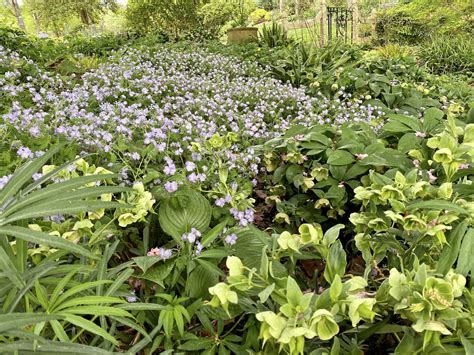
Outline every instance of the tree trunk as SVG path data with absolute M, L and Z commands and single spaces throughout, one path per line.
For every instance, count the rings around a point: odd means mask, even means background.
M 82 23 L 86 25 L 90 25 L 91 23 L 90 17 L 86 9 L 80 9 L 79 12 L 80 18 Z
M 22 30 L 26 32 L 26 28 L 23 17 L 22 16 L 20 8 L 18 4 L 17 0 L 11 0 L 12 5 L 14 10 L 15 16 L 17 20 L 18 25 Z

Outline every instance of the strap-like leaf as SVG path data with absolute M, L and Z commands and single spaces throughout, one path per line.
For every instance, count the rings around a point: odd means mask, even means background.
M 37 172 L 60 148 L 60 146 L 55 146 L 57 147 L 52 148 L 46 153 L 42 156 L 34 160 L 28 162 L 23 165 L 15 172 L 11 178 L 0 191 L 0 207 L 4 206 L 6 202 L 16 194 L 28 180 L 30 180 L 33 174 Z
M 72 296 L 79 293 L 89 289 L 91 289 L 101 284 L 109 284 L 113 282 L 110 280 L 98 280 L 96 281 L 88 282 L 81 284 L 80 284 L 69 289 L 60 295 L 57 300 L 53 305 L 53 308 L 62 303 L 67 299 Z
M 60 342 L 56 341 L 49 341 L 46 340 L 42 341 L 16 341 L 0 344 L 0 353 L 9 353 L 14 351 L 25 352 L 29 352 L 51 354 L 68 354 L 107 355 L 114 354 L 109 351 L 105 350 L 99 348 L 81 344 Z
M 24 209 L 12 215 L 0 222 L 0 226 L 8 224 L 17 221 L 33 218 L 49 216 L 61 214 L 73 214 L 90 211 L 91 212 L 101 209 L 129 208 L 132 206 L 116 202 L 100 201 L 60 201 L 56 203 L 43 202 Z
M 67 250 L 72 253 L 76 253 L 92 259 L 98 259 L 98 257 L 86 249 L 68 240 L 64 239 L 60 237 L 50 235 L 46 233 L 32 230 L 28 228 L 17 226 L 0 226 L 0 235 L 3 234 L 11 236 L 37 244 L 46 245 L 56 248 Z
M 3 214 L 7 216 L 20 209 L 31 206 L 32 204 L 43 201 L 47 201 L 73 199 L 70 195 L 76 189 L 84 186 L 89 183 L 101 180 L 100 175 L 92 175 L 72 179 L 64 182 L 51 184 L 45 187 L 19 199 L 13 203 L 4 210 Z M 115 186 L 103 186 L 101 187 L 94 187 L 87 190 L 84 188 L 76 191 L 81 191 L 83 190 L 90 191 L 94 188 L 98 189 L 106 187 L 102 193 L 96 190 L 97 192 L 96 196 L 107 193 L 113 193 L 127 190 L 128 188 L 123 188 Z M 90 195 L 94 197 L 94 194 Z
M 21 328 L 25 326 L 35 324 L 52 320 L 57 320 L 63 317 L 59 315 L 53 315 L 37 313 L 11 313 L 9 314 L 4 314 L 0 315 L 0 333 L 12 329 L 16 329 Z
M 55 312 L 56 311 L 64 310 L 70 307 L 81 305 L 93 305 L 108 304 L 121 303 L 125 303 L 125 301 L 117 297 L 99 296 L 94 295 L 92 296 L 76 297 L 69 300 L 58 305 L 59 306 L 55 308 Z M 65 310 L 68 311 L 70 310 Z
M 128 312 L 126 310 L 114 307 L 104 306 L 79 306 L 75 307 L 71 307 L 63 311 L 59 314 L 68 314 L 85 315 L 106 316 L 110 316 L 129 317 L 133 318 L 133 316 Z
M 117 346 L 119 342 L 107 332 L 103 329 L 94 323 L 81 317 L 70 314 L 65 315 L 65 320 L 70 323 L 75 325 L 91 333 L 98 335 L 108 341 Z

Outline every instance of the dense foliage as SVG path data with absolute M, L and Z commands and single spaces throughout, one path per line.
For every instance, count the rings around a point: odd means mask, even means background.
M 474 94 L 472 88 L 472 58 L 462 42 L 434 40 L 417 50 L 394 44 L 370 50 L 337 43 L 315 49 L 290 38 L 283 27 L 274 22 L 263 28 L 258 45 L 225 46 L 218 42 L 156 43 L 196 35 L 196 28 L 221 28 L 243 17 L 231 11 L 233 19 L 208 3 L 182 0 L 172 4 L 193 7 L 192 11 L 151 12 L 142 25 L 168 28 L 145 36 L 77 36 L 56 40 L 30 37 L 8 29 L 1 29 L 0 46 L 0 334 L 0 353 L 101 354 L 120 352 L 135 354 L 172 353 L 201 354 L 377 354 L 472 353 L 474 340 L 474 299 L 472 286 L 474 235 Z M 130 1 L 132 6 L 156 5 L 161 2 Z

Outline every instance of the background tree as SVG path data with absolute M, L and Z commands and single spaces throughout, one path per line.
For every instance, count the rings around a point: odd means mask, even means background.
M 25 23 L 23 17 L 21 13 L 21 10 L 17 0 L 11 0 L 11 5 L 13 9 L 15 17 L 16 17 L 19 28 L 23 30 L 24 31 L 26 31 L 26 28 Z

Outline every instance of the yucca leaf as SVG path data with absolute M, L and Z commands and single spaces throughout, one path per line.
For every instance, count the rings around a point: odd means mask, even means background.
M 57 320 L 63 317 L 59 315 L 55 315 L 36 313 L 11 313 L 7 314 L 0 314 L 0 333 L 12 329 L 18 329 L 22 327 L 52 320 Z
M 7 201 L 20 191 L 24 184 L 31 179 L 33 174 L 37 172 L 60 148 L 62 146 L 57 146 L 52 148 L 42 156 L 36 159 L 29 161 L 23 165 L 15 172 L 11 178 L 0 191 L 0 207 L 4 206 Z
M 72 253 L 76 253 L 92 259 L 99 259 L 99 257 L 93 254 L 86 249 L 70 241 L 57 236 L 53 236 L 43 232 L 35 231 L 25 227 L 15 226 L 0 226 L 0 234 L 3 234 L 15 237 L 32 243 L 44 245 L 48 245 L 52 247 L 67 250 Z
M 56 203 L 50 203 L 49 201 L 33 205 L 33 206 L 26 208 L 14 214 L 0 222 L 0 226 L 12 223 L 13 222 L 33 218 L 51 216 L 53 215 L 74 214 L 87 211 L 92 212 L 101 209 L 129 208 L 132 206 L 116 202 L 100 201 L 96 201 L 60 201 Z
M 117 346 L 118 346 L 118 341 L 107 332 L 103 329 L 94 323 L 90 321 L 76 315 L 70 314 L 66 314 L 65 319 L 66 321 L 91 333 L 98 335 L 108 341 Z
M 68 301 L 61 303 L 57 308 L 56 306 L 55 311 L 59 311 L 71 307 L 81 305 L 93 305 L 106 304 L 123 303 L 127 302 L 117 297 L 113 297 L 99 296 L 94 295 L 91 296 L 76 297 Z

